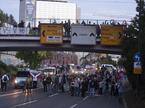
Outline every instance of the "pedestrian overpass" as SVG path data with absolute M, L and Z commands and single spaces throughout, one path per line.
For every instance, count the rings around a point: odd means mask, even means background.
M 102 37 L 97 38 L 96 36 L 98 33 L 98 25 L 89 25 L 75 24 L 71 24 L 71 32 L 66 31 L 66 29 L 64 33 L 64 24 L 40 24 L 39 32 L 39 36 L 38 33 L 38 27 L 37 29 L 37 33 L 30 33 L 30 29 L 32 28 L 22 28 L 18 27 L 16 28 L 0 27 L 0 51 L 22 51 L 32 50 L 36 51 L 38 50 L 57 51 L 67 51 L 86 52 L 106 53 L 115 54 L 122 54 L 121 44 L 118 45 L 119 41 L 120 43 L 120 38 L 122 30 L 122 26 L 103 25 L 101 28 L 103 33 Z M 115 34 L 116 37 L 110 38 L 110 32 Z M 104 34 L 107 37 L 103 37 Z M 106 44 L 107 41 L 107 46 Z
M 71 45 L 70 42 L 70 37 L 63 37 L 64 44 L 60 45 L 44 45 L 40 44 L 40 37 L 38 36 L 9 36 L 1 35 L 0 38 L 0 51 L 20 51 L 25 50 L 23 51 L 32 50 L 40 50 L 57 51 L 69 51 L 86 52 L 91 52 L 104 53 L 121 54 L 122 52 L 122 50 L 120 46 L 115 47 L 111 47 L 101 46 L 100 44 L 100 40 L 99 38 L 96 42 L 96 45 L 94 46 L 82 45 L 84 46 L 80 45 Z

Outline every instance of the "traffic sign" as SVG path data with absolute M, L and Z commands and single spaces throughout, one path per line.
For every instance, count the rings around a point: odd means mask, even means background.
M 138 53 L 135 53 L 133 59 L 134 57 L 134 74 L 141 74 L 142 72 L 141 59 L 141 57 L 140 52 L 136 52 Z
M 134 54 L 134 62 L 140 62 L 141 61 L 141 57 L 140 52 L 138 52 Z

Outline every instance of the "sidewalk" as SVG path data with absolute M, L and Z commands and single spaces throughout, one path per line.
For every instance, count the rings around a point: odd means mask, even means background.
M 140 98 L 142 97 L 136 96 L 135 95 L 133 91 L 129 91 L 125 93 L 124 96 L 123 95 L 127 108 L 145 108 L 145 98 L 143 99 Z

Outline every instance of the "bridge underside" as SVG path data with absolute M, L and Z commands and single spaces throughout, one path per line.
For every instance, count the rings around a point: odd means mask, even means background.
M 82 45 L 84 46 L 78 45 L 72 45 L 68 42 L 66 42 L 62 45 L 43 45 L 39 43 L 41 42 L 34 40 L 36 41 L 27 41 L 29 40 L 25 41 L 21 41 L 13 40 L 14 41 L 2 40 L 4 41 L 0 41 L 0 51 L 26 51 L 30 50 L 35 51 L 40 50 L 55 51 L 69 51 L 84 52 L 92 52 L 101 53 L 116 54 L 122 54 L 122 51 L 120 47 L 111 47 L 101 46 L 98 42 L 98 44 L 94 46 L 90 46 L 84 45 L 86 46 Z

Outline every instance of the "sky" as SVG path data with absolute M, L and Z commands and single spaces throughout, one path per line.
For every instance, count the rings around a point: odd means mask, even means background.
M 136 4 L 135 0 L 69 0 L 70 2 L 75 3 L 81 8 L 81 18 L 84 19 L 106 19 L 104 20 L 111 19 L 127 20 L 131 20 L 136 14 Z M 15 17 L 16 21 L 19 21 L 19 1 L 21 0 L 0 0 L 0 9 L 1 9 L 5 12 L 9 14 L 11 14 Z

